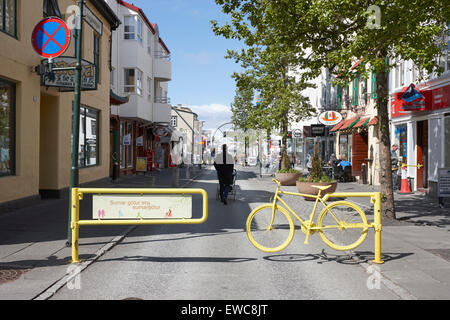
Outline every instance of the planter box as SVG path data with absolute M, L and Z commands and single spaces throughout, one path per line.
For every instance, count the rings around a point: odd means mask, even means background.
M 333 193 L 336 191 L 337 185 L 337 181 L 331 182 L 304 182 L 296 181 L 296 185 L 298 192 L 302 194 L 317 195 L 319 191 L 319 189 L 313 187 L 313 185 L 320 186 L 324 186 L 331 185 L 331 187 L 321 192 L 322 196 L 329 193 Z M 308 197 L 303 197 L 307 200 L 315 200 L 314 198 Z
M 275 174 L 275 178 L 280 182 L 282 186 L 292 186 L 296 185 L 296 181 L 302 176 L 302 173 L 300 172 L 296 173 L 277 173 Z

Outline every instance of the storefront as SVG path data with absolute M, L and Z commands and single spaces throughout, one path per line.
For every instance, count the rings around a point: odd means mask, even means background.
M 412 86 L 404 87 L 400 92 L 396 92 L 391 102 L 391 111 L 392 127 L 391 144 L 397 144 L 399 148 L 398 155 L 402 162 L 407 164 L 407 175 L 411 182 L 412 189 L 428 193 L 433 196 L 437 196 L 438 168 L 450 167 L 450 85 L 446 79 L 440 79 L 440 84 L 418 87 Z M 411 91 L 415 94 L 416 100 L 404 99 L 404 95 L 411 95 Z

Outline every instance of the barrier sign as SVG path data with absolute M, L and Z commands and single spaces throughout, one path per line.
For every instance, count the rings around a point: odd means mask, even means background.
M 192 217 L 192 195 L 133 195 L 93 195 L 93 219 L 151 219 L 174 218 L 183 218 L 188 219 Z

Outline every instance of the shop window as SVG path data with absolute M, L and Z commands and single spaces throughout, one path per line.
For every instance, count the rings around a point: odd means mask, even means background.
M 17 0 L 0 0 L 0 31 L 4 32 L 14 37 L 18 36 L 17 35 Z
M 132 123 L 127 123 L 127 131 L 126 133 L 127 139 L 129 143 L 126 147 L 126 153 L 127 157 L 126 162 L 128 168 L 133 167 L 133 127 Z
M 407 125 L 405 124 L 406 125 L 401 125 L 396 127 L 395 132 L 395 137 L 396 143 L 398 146 L 398 155 L 401 159 L 402 162 L 405 163 L 407 162 Z
M 444 148 L 445 156 L 445 166 L 446 168 L 450 168 L 450 116 L 448 116 L 444 118 L 445 134 L 445 144 Z
M 339 158 L 343 160 L 348 160 L 348 136 L 346 135 L 340 135 L 339 138 Z
M 15 85 L 0 78 L 0 176 L 15 175 Z
M 80 122 L 79 145 L 79 167 L 82 168 L 86 167 L 95 166 L 99 164 L 99 134 L 98 130 L 99 116 L 99 111 L 85 106 L 81 106 L 80 111 Z

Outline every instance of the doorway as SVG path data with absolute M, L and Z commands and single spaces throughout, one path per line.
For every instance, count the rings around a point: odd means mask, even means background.
M 428 175 L 427 177 L 428 169 L 428 119 L 423 121 L 418 121 L 417 124 L 417 165 L 424 165 L 420 168 L 417 167 L 417 175 L 416 173 L 417 181 L 417 189 L 422 189 L 424 192 L 428 187 Z

